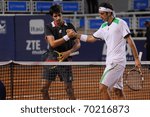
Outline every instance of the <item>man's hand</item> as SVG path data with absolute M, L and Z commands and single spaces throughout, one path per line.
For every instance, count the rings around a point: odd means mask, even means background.
M 66 31 L 69 38 L 74 38 L 75 37 L 76 38 L 77 37 L 77 33 L 72 29 L 67 29 Z
M 139 58 L 135 59 L 135 65 L 137 68 L 141 68 L 141 64 L 139 59 L 137 59 Z
M 62 61 L 69 57 L 69 55 L 72 53 L 69 51 L 64 51 L 66 52 L 61 52 L 62 55 L 61 58 Z

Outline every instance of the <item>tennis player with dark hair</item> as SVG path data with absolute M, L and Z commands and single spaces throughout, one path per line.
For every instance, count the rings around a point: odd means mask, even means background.
M 72 58 L 68 56 L 75 51 L 80 48 L 80 40 L 73 37 L 76 33 L 74 26 L 70 23 L 66 23 L 63 19 L 62 17 L 62 13 L 61 6 L 57 5 L 54 5 L 50 7 L 50 9 L 49 13 L 53 19 L 53 21 L 46 25 L 45 28 L 45 38 L 49 45 L 49 55 L 47 59 L 47 61 L 57 61 L 57 58 L 54 57 L 54 51 L 55 51 L 61 52 L 62 56 L 58 59 L 61 59 L 61 61 L 71 61 Z M 51 85 L 52 81 L 54 81 L 57 75 L 59 76 L 60 80 L 60 81 L 64 81 L 65 89 L 68 96 L 70 100 L 72 100 L 76 99 L 74 95 L 74 90 L 72 84 L 73 78 L 72 73 L 71 66 L 58 66 L 52 69 L 48 68 L 46 68 L 44 70 L 44 79 L 42 89 L 43 99 L 51 99 L 49 96 L 48 92 L 49 88 Z M 68 33 L 68 29 L 72 31 L 70 31 Z
M 100 92 L 105 100 L 111 99 L 109 92 L 112 88 L 119 99 L 125 99 L 125 96 L 123 90 L 123 79 L 122 79 L 125 68 L 126 62 L 126 41 L 127 41 L 132 50 L 135 61 L 135 66 L 139 68 L 141 67 L 140 61 L 138 57 L 138 53 L 135 45 L 134 42 L 131 37 L 129 27 L 128 29 L 127 23 L 123 20 L 119 18 L 115 17 L 115 14 L 113 8 L 111 4 L 107 2 L 103 2 L 105 3 L 101 3 L 99 7 L 99 13 L 100 17 L 104 22 L 98 30 L 92 35 L 78 34 L 78 38 L 82 41 L 91 43 L 96 41 L 97 40 L 104 40 L 107 46 L 107 47 L 106 67 L 103 74 L 100 80 L 99 86 Z

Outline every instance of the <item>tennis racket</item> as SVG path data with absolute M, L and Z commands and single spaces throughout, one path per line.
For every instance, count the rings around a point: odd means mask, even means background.
M 55 57 L 56 57 L 59 62 L 60 62 L 64 61 L 61 59 L 62 55 L 62 53 L 57 51 L 54 51 L 53 53 Z M 74 56 L 79 54 L 79 51 L 77 51 L 72 53 L 68 56 Z
M 133 90 L 134 91 L 138 91 L 142 89 L 143 87 L 144 78 L 140 68 L 135 67 L 133 68 L 129 71 L 126 73 L 126 75 L 125 82 L 129 89 Z M 139 54 L 139 58 L 141 61 L 142 53 L 143 52 L 140 52 Z
M 62 58 L 62 53 L 57 51 L 53 51 L 53 54 L 58 61 L 58 62 L 62 62 L 63 61 Z M 79 55 L 79 51 L 77 51 L 72 53 L 68 56 L 72 56 Z M 53 65 L 49 68 L 52 69 L 53 69 L 57 67 L 57 65 Z

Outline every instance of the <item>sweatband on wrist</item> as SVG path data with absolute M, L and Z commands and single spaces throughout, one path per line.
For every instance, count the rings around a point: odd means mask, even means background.
M 80 38 L 81 41 L 86 42 L 87 40 L 88 35 L 86 35 L 82 34 Z
M 67 41 L 71 38 L 68 37 L 68 35 L 64 35 L 66 36 L 63 36 L 63 38 L 66 42 Z

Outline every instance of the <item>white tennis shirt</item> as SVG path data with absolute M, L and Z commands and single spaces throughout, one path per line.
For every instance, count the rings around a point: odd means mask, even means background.
M 106 65 L 114 63 L 121 64 L 119 65 L 125 66 L 126 64 L 126 40 L 124 38 L 126 35 L 130 33 L 129 27 L 128 27 L 126 22 L 123 20 L 119 18 L 115 18 L 109 26 L 107 22 L 106 22 L 101 25 L 101 26 L 93 35 L 95 38 L 104 40 L 106 42 L 107 48 Z

